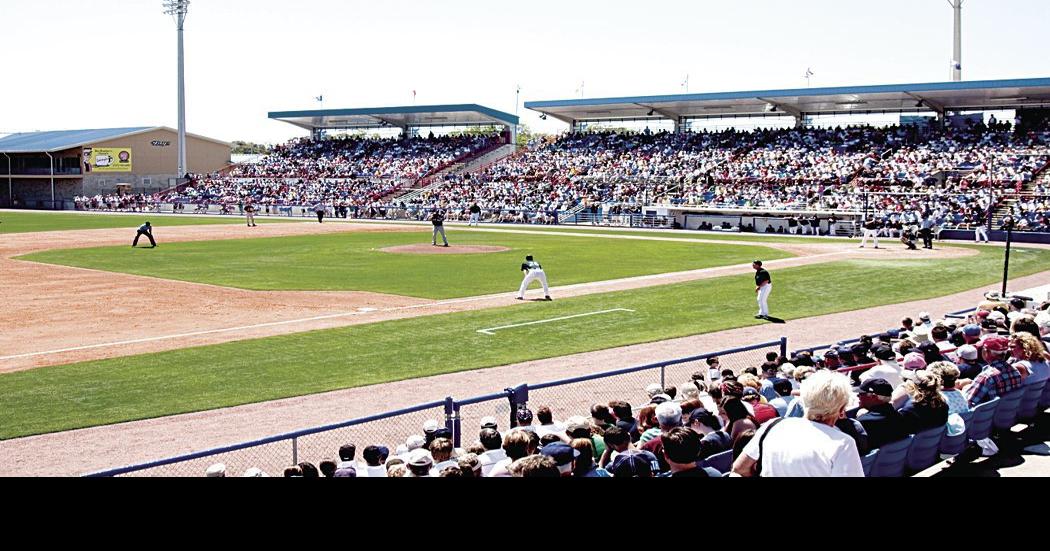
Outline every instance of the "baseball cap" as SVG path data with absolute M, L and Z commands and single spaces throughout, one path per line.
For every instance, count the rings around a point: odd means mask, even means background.
M 988 314 L 988 319 L 998 322 L 999 321 L 1006 321 L 1006 316 L 1002 312 L 998 311 L 993 311 Z
M 540 454 L 548 456 L 553 458 L 559 466 L 569 465 L 575 458 L 579 457 L 580 452 L 567 444 L 560 442 L 553 442 L 545 446 L 540 450 Z
M 965 336 L 974 337 L 980 336 L 981 330 L 980 326 L 976 324 L 967 324 L 963 329 L 963 333 Z
M 975 317 L 978 319 L 982 319 L 982 320 L 988 317 L 990 313 L 990 311 L 986 310 L 980 310 L 975 313 Z
M 996 335 L 987 336 L 981 343 L 985 350 L 988 350 L 994 353 L 1002 353 L 1009 350 L 1009 340 L 1002 336 Z
M 446 427 L 442 427 L 432 432 L 435 439 L 440 438 L 452 439 L 453 435 L 452 431 Z
M 433 459 L 429 451 L 421 449 L 416 449 L 409 452 L 406 462 L 407 465 L 421 467 L 433 464 Z
M 699 422 L 709 427 L 721 428 L 721 422 L 716 415 L 702 407 L 700 407 L 693 410 L 690 414 L 689 419 L 689 423 Z
M 650 398 L 651 398 L 659 394 L 663 393 L 663 388 L 660 384 L 656 383 L 652 383 L 646 387 L 646 392 Z
M 672 399 L 669 395 L 662 393 L 657 394 L 651 398 L 650 404 L 654 404 L 659 405 L 672 401 Z
M 438 429 L 439 425 L 438 421 L 433 419 L 428 419 L 423 425 L 423 430 L 428 433 L 432 432 Z
M 426 445 L 426 439 L 419 435 L 410 435 L 407 439 L 405 444 L 409 451 L 412 451 L 421 448 Z
M 907 369 L 918 370 L 926 367 L 926 362 L 924 357 L 922 354 L 915 352 L 911 352 L 904 357 L 903 366 Z
M 208 467 L 206 471 L 206 477 L 226 477 L 226 466 L 222 463 L 217 463 Z
M 929 321 L 930 319 L 930 314 L 927 312 L 920 312 L 920 314 L 919 319 L 923 321 Z
M 488 416 L 481 419 L 481 425 L 480 423 L 481 428 L 488 428 L 497 429 L 498 425 L 494 416 Z
M 967 360 L 973 360 L 977 359 L 978 355 L 978 351 L 976 347 L 972 345 L 967 344 L 959 347 L 956 351 L 957 355 L 961 358 Z
M 829 357 L 833 357 L 838 358 L 839 354 L 837 349 L 835 348 L 831 348 L 824 352 L 823 355 L 825 358 Z
M 334 472 L 333 477 L 356 477 L 356 469 L 352 467 L 346 467 L 338 469 Z
M 615 477 L 640 477 L 645 478 L 653 476 L 653 471 L 650 459 L 643 453 L 636 451 L 628 451 L 617 455 L 616 459 L 610 464 L 609 472 Z
M 862 383 L 859 388 L 863 392 L 871 393 L 879 396 L 886 397 L 892 396 L 893 388 L 889 382 L 882 378 L 872 378 Z
M 533 418 L 533 415 L 531 411 L 525 408 L 520 408 L 516 414 L 516 418 L 519 423 L 523 423 L 527 424 L 532 422 Z
M 746 387 L 743 391 L 743 399 L 757 399 L 759 395 L 758 391 L 751 387 Z
M 878 345 L 872 348 L 872 352 L 876 359 L 881 360 L 887 361 L 895 359 L 896 355 L 891 347 L 886 345 Z
M 242 475 L 242 477 L 270 477 L 267 473 L 259 468 L 253 467 L 245 471 Z

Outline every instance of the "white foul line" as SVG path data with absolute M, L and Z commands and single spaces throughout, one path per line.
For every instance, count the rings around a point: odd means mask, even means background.
M 494 335 L 494 331 L 502 329 L 512 328 L 545 323 L 601 314 L 620 311 L 627 312 L 635 312 L 635 310 L 620 308 L 600 311 L 561 317 L 524 323 L 477 330 L 478 333 L 489 335 Z

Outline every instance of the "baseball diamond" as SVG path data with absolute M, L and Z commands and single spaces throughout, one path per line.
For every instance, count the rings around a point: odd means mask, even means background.
M 0 114 L 0 476 L 181 477 L 537 477 L 566 478 L 1050 476 L 1050 76 L 1045 71 L 1045 6 L 1031 0 L 967 7 L 996 40 L 965 41 L 962 0 L 929 5 L 899 0 L 833 10 L 802 0 L 795 10 L 764 10 L 745 3 L 668 1 L 677 32 L 626 3 L 567 2 L 537 10 L 445 3 L 312 2 L 253 9 L 169 0 L 155 14 L 58 0 L 17 7 L 3 21 L 11 75 L 39 86 L 5 86 Z M 95 66 L 108 55 L 141 86 L 115 86 L 109 70 L 79 71 L 75 88 L 54 84 L 60 62 L 87 45 Z M 134 46 L 164 15 L 176 23 L 172 59 Z M 847 65 L 829 44 L 845 44 L 858 64 Z

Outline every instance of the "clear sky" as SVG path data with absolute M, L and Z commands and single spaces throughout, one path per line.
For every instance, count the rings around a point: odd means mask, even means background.
M 323 95 L 325 108 L 409 105 L 415 89 L 417 104 L 476 103 L 514 113 L 516 85 L 521 85 L 521 101 L 578 97 L 581 81 L 586 97 L 684 92 L 682 83 L 688 73 L 690 92 L 801 87 L 807 66 L 813 69 L 812 86 L 949 81 L 953 13 L 946 0 L 558 0 L 433 0 L 192 0 L 186 25 L 187 131 L 221 139 L 278 142 L 303 133 L 294 127 L 266 119 L 267 111 L 316 108 L 315 96 Z M 173 20 L 162 13 L 161 0 L 0 0 L 0 132 L 176 124 L 175 33 Z M 967 80 L 1050 76 L 1050 0 L 963 0 L 963 78 Z M 524 123 L 538 131 L 559 131 L 565 125 L 519 108 Z

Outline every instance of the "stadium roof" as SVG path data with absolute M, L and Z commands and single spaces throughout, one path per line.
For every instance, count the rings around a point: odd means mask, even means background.
M 268 113 L 269 118 L 289 123 L 312 131 L 318 129 L 395 128 L 439 126 L 495 125 L 512 126 L 518 125 L 518 117 L 513 115 L 475 104 L 412 106 L 372 108 L 338 109 L 273 112 Z
M 586 99 L 577 99 L 525 102 L 525 107 L 569 123 L 588 120 L 705 118 L 729 116 L 793 116 L 882 112 L 909 112 L 984 109 L 1011 109 L 1022 106 L 1050 106 L 1050 78 L 1022 79 L 814 88 Z
M 105 141 L 109 141 L 157 130 L 168 130 L 174 132 L 171 128 L 160 126 L 151 127 L 136 127 L 101 129 L 49 131 L 28 132 L 11 134 L 0 138 L 0 153 L 36 153 L 61 151 Z M 192 134 L 186 134 L 189 136 L 222 144 L 229 145 L 225 142 Z

